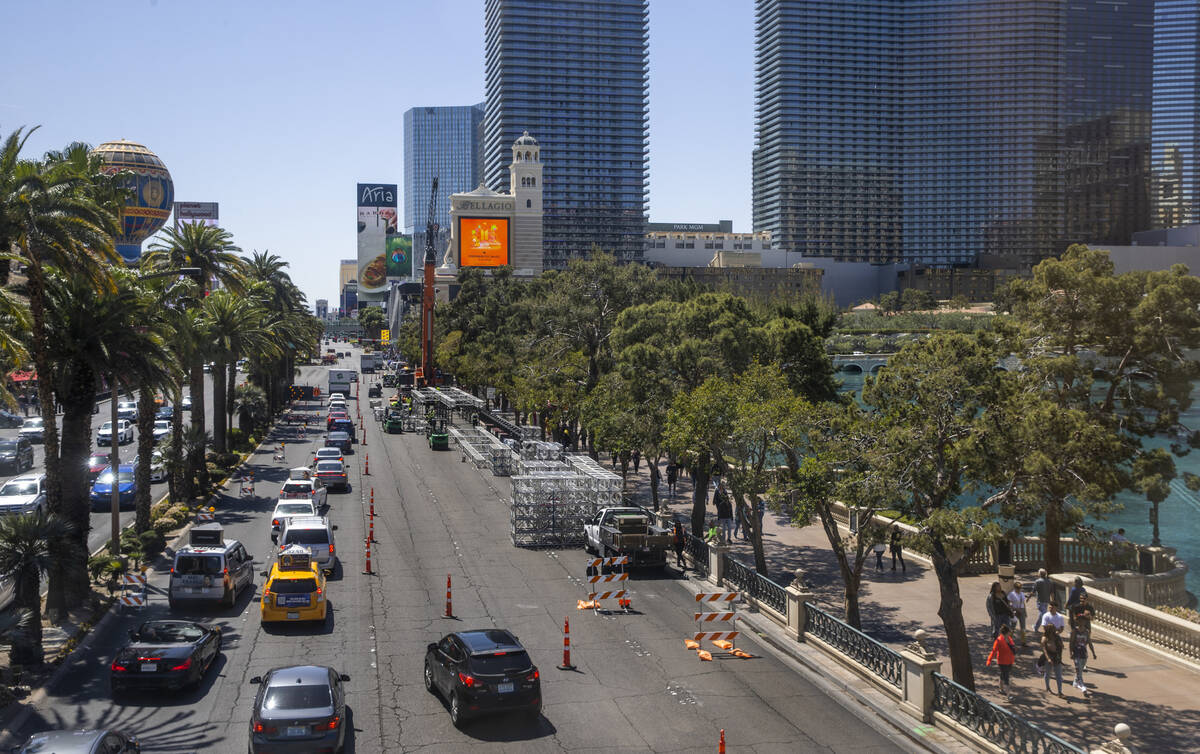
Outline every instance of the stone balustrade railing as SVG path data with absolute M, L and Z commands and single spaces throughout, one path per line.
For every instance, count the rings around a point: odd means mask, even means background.
M 1095 612 L 1094 622 L 1102 628 L 1193 663 L 1200 663 L 1200 625 L 1152 608 L 1129 599 L 1094 588 L 1096 582 L 1083 576 L 1087 583 L 1089 600 Z M 1114 578 L 1120 591 L 1144 589 L 1143 581 L 1152 577 L 1133 572 L 1117 572 Z M 1056 585 L 1060 603 L 1065 604 L 1069 588 L 1073 585 L 1075 574 L 1056 574 L 1051 576 Z

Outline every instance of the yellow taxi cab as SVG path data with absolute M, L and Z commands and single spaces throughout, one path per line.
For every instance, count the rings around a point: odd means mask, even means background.
M 297 545 L 280 552 L 277 562 L 272 566 L 263 587 L 261 605 L 261 619 L 263 623 L 274 622 L 324 621 L 327 615 L 326 580 L 318 565 L 314 563 L 308 550 Z

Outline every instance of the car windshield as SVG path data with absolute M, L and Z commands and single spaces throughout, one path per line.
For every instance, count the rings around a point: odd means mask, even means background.
M 267 690 L 263 703 L 263 710 L 306 709 L 328 707 L 332 705 L 330 689 L 327 685 L 281 685 L 271 687 Z
M 317 459 L 329 459 L 340 460 L 342 456 L 340 451 L 335 448 L 322 448 L 317 451 Z
M 275 513 L 278 515 L 288 515 L 313 514 L 313 509 L 312 505 L 305 503 L 288 503 L 277 506 Z
M 525 651 L 512 651 L 512 652 L 481 655 L 473 655 L 470 661 L 472 670 L 478 673 L 487 675 L 494 674 L 502 674 L 508 671 L 522 671 L 531 667 L 530 659 Z
M 323 529 L 297 529 L 288 531 L 282 544 L 320 545 L 328 543 L 328 532 Z
M 192 625 L 163 622 L 152 622 L 143 625 L 138 631 L 137 640 L 145 642 L 160 642 L 164 643 L 185 642 L 193 642 L 202 637 L 204 632 Z
M 288 482 L 282 487 L 281 492 L 283 494 L 309 494 L 313 490 L 309 482 Z
M 286 594 L 293 594 L 310 593 L 315 592 L 317 588 L 317 584 L 315 578 L 301 578 L 299 579 L 278 579 L 272 582 L 270 586 L 270 591 L 275 593 Z
M 13 480 L 0 487 L 0 496 L 25 496 L 37 494 L 37 489 L 38 485 L 36 481 L 23 481 Z
M 109 455 L 94 455 L 88 458 L 88 465 L 91 466 L 107 465 L 109 461 Z
M 23 424 L 24 427 L 42 427 L 44 423 L 42 418 L 31 418 L 25 420 Z
M 16 441 L 10 440 L 5 441 L 0 439 L 0 451 L 8 451 L 10 452 L 18 450 L 18 444 Z
M 171 426 L 170 422 L 166 420 L 159 420 L 155 422 L 154 429 L 160 429 L 169 430 Z
M 335 472 L 339 473 L 343 471 L 342 463 L 339 461 L 322 461 L 317 464 L 317 473 L 326 472 Z

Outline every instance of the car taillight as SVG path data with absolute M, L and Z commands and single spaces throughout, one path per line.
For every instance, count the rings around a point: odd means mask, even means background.
M 187 658 L 182 664 L 176 665 L 170 668 L 171 671 L 179 671 L 186 670 L 190 668 L 192 664 L 191 658 Z
M 277 728 L 274 726 L 266 726 L 260 721 L 255 721 L 253 724 L 253 730 L 257 733 L 262 733 L 270 735 L 277 733 Z
M 473 676 L 461 672 L 457 675 L 460 681 L 466 688 L 472 688 L 476 685 L 477 681 Z
M 334 555 L 335 550 L 335 546 L 331 543 L 329 546 L 329 553 L 330 555 Z
M 118 663 L 115 659 L 110 666 L 110 670 L 113 672 L 127 672 L 127 667 Z
M 271 595 L 271 591 L 264 587 L 261 600 L 265 603 L 269 601 Z
M 540 676 L 539 671 L 535 668 L 533 672 L 526 679 L 531 682 L 539 680 Z
M 328 730 L 332 731 L 337 729 L 340 724 L 340 716 L 333 716 L 324 727 Z

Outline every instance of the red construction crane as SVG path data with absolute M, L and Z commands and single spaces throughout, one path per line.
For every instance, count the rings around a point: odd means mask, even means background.
M 422 302 L 421 330 L 422 356 L 422 374 L 426 385 L 432 386 L 436 384 L 433 367 L 435 285 L 434 272 L 436 261 L 435 239 L 439 228 L 435 218 L 436 197 L 439 179 L 435 176 L 432 180 L 432 187 L 428 210 L 425 238 L 424 265 L 424 284 Z

